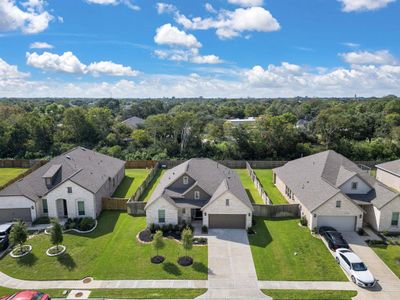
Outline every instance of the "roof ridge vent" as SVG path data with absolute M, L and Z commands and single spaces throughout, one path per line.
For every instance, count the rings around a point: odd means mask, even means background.
M 70 160 L 71 160 L 71 157 L 68 155 L 66 155 L 66 158 Z

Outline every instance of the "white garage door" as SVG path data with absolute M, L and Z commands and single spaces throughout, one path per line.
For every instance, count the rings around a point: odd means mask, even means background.
M 353 231 L 355 230 L 356 222 L 356 216 L 318 216 L 317 226 L 319 227 L 324 226 L 330 226 L 334 228 L 339 231 Z

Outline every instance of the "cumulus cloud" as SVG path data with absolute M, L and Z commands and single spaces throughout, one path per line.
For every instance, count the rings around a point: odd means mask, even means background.
M 175 16 L 175 21 L 183 26 L 187 29 L 196 30 L 201 30 L 216 29 L 217 36 L 222 39 L 230 39 L 239 36 L 242 32 L 251 31 L 265 32 L 278 31 L 280 28 L 280 24 L 272 15 L 269 11 L 261 7 L 251 7 L 247 8 L 238 8 L 233 11 L 221 10 L 215 17 L 205 18 L 197 17 L 190 19 L 184 15 L 177 12 Z
M 169 13 L 175 12 L 177 9 L 174 5 L 166 3 L 165 3 L 160 2 L 156 4 L 156 7 L 158 14 Z
M 28 73 L 24 73 L 19 71 L 17 66 L 8 64 L 8 63 L 1 58 L 0 59 L 0 80 L 10 80 L 21 79 L 26 77 L 30 75 Z
M 35 52 L 26 54 L 27 64 L 33 67 L 48 71 L 52 71 L 76 74 L 91 74 L 95 76 L 101 75 L 120 76 L 136 76 L 138 72 L 128 67 L 108 61 L 94 62 L 88 65 L 83 64 L 72 52 L 68 51 L 60 55 L 48 52 L 44 52 L 42 55 Z
M 214 8 L 210 3 L 206 3 L 205 6 L 206 11 L 210 13 L 215 13 L 217 12 Z
M 54 46 L 48 43 L 44 42 L 33 42 L 35 43 L 31 43 L 30 46 L 31 49 L 50 49 L 54 48 Z
M 140 10 L 140 7 L 138 5 L 134 5 L 130 0 L 86 0 L 87 2 L 92 4 L 107 5 L 116 5 L 123 4 L 127 6 L 129 8 L 136 11 Z
M 198 41 L 195 36 L 191 34 L 187 34 L 186 32 L 180 30 L 176 27 L 168 23 L 163 25 L 156 30 L 156 35 L 154 38 L 154 40 L 157 44 L 162 45 L 179 46 L 189 48 L 200 48 L 202 45 Z
M 263 0 L 228 0 L 229 3 L 245 7 L 260 6 L 264 5 L 263 4 Z
M 218 56 L 214 55 L 200 55 L 198 49 L 194 48 L 195 49 L 184 50 L 180 49 L 158 50 L 154 51 L 154 53 L 158 58 L 163 59 L 174 61 L 190 62 L 197 64 L 218 64 L 223 62 Z
M 19 5 L 13 0 L 0 0 L 0 32 L 16 31 L 19 30 L 26 34 L 34 34 L 39 33 L 47 29 L 50 22 L 55 18 L 50 13 L 45 10 L 46 1 L 42 0 L 29 0 Z
M 386 7 L 389 4 L 396 1 L 397 0 L 337 0 L 342 3 L 342 10 L 345 12 L 370 11 L 375 10 Z
M 362 51 L 343 53 L 339 54 L 347 63 L 352 64 L 370 65 L 369 64 L 375 65 L 396 64 L 397 62 L 396 58 L 387 50 L 382 50 L 374 52 Z

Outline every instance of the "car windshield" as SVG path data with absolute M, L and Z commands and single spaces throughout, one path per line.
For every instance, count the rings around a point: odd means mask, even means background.
M 360 262 L 361 263 L 352 263 L 352 269 L 355 271 L 366 271 L 367 269 L 367 268 L 364 263 Z

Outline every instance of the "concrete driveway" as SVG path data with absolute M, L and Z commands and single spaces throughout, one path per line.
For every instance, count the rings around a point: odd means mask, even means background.
M 272 299 L 265 295 L 259 290 L 256 272 L 246 232 L 245 230 L 225 229 L 210 229 L 208 236 L 208 263 L 209 267 L 208 284 L 208 292 L 198 298 L 215 299 Z
M 400 299 L 400 280 L 390 269 L 365 242 L 363 238 L 359 236 L 356 232 L 343 232 L 343 235 L 349 244 L 353 252 L 357 254 L 361 258 L 378 281 L 378 283 L 373 290 L 363 289 L 358 289 L 359 293 L 355 299 L 371 299 L 379 297 L 379 300 L 390 299 Z

